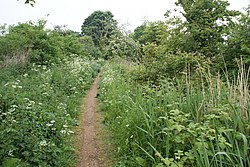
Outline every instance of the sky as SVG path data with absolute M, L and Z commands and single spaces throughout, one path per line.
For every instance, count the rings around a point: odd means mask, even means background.
M 85 19 L 92 13 L 97 10 L 106 11 L 110 11 L 113 13 L 114 17 L 119 23 L 121 25 L 125 26 L 127 30 L 132 30 L 143 23 L 145 20 L 150 21 L 164 20 L 164 13 L 168 10 L 174 8 L 174 4 L 175 0 L 108 0 L 36 0 L 36 4 L 32 8 L 30 5 L 24 4 L 25 0 L 0 0 L 0 25 L 5 23 L 9 25 L 31 21 L 35 22 L 40 19 L 44 19 L 48 21 L 47 26 L 48 28 L 52 28 L 56 25 L 62 26 L 67 24 L 67 28 L 76 31 L 81 32 L 81 26 Z M 228 0 L 231 4 L 230 9 L 238 10 L 242 10 L 243 7 L 247 7 L 250 2 L 250 0 Z

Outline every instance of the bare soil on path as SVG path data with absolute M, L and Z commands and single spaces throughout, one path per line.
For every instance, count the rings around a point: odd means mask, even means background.
M 102 163 L 102 153 L 99 142 L 98 136 L 99 132 L 98 127 L 98 123 L 100 123 L 100 113 L 97 112 L 98 108 L 98 101 L 96 97 L 97 97 L 98 89 L 98 83 L 100 78 L 101 72 L 100 72 L 96 78 L 92 86 L 88 92 L 84 100 L 83 104 L 81 108 L 82 113 L 79 127 L 77 131 L 78 135 L 78 140 L 76 145 L 77 149 L 77 153 L 79 158 L 78 162 L 77 167 L 103 167 Z

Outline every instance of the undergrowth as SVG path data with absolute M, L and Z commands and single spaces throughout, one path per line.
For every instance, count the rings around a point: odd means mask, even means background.
M 249 146 L 250 136 L 249 109 L 249 95 L 247 90 L 241 89 L 248 87 L 246 80 L 240 80 L 240 77 L 233 82 L 222 81 L 221 76 L 212 76 L 208 70 L 201 71 L 199 79 L 191 80 L 187 80 L 185 73 L 177 79 L 163 78 L 157 85 L 153 85 L 149 82 L 137 82 L 132 75 L 134 70 L 138 70 L 138 66 L 120 60 L 109 63 L 105 66 L 100 88 L 101 109 L 105 114 L 105 124 L 111 129 L 113 136 L 112 141 L 116 149 L 115 153 L 118 159 L 116 166 L 120 167 L 125 166 L 161 167 L 165 166 L 176 167 L 200 166 L 208 167 L 212 166 L 216 167 L 229 166 L 233 167 L 238 166 L 242 167 L 249 166 L 250 162 L 250 153 Z M 239 72 L 239 77 L 245 74 Z
M 2 167 L 14 167 L 18 166 L 22 167 L 40 166 L 45 167 L 68 166 L 72 166 L 75 159 L 74 150 L 71 139 L 73 133 L 72 129 L 78 123 L 76 118 L 79 114 L 80 100 L 83 96 L 86 90 L 88 90 L 100 67 L 100 62 L 86 59 L 72 55 L 71 58 L 68 58 L 59 64 L 49 66 L 32 64 L 24 68 L 10 67 L 1 71 L 0 76 L 1 79 L 0 86 L 0 160 Z

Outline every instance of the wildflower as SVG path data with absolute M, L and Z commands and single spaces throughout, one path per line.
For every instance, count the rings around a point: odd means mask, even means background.
M 24 100 L 29 101 L 29 98 L 24 98 Z
M 11 105 L 12 108 L 18 108 L 18 106 L 16 105 Z
M 45 95 L 49 95 L 48 94 L 47 92 L 45 92 L 41 94 Z
M 30 101 L 30 104 L 33 105 L 35 104 L 35 101 Z
M 11 151 L 8 151 L 8 155 L 11 156 L 13 156 L 13 150 L 9 150 Z
M 46 140 L 42 140 L 44 141 L 40 141 L 39 145 L 42 146 L 47 146 L 48 144 Z
M 47 123 L 46 126 L 51 127 L 49 126 L 53 126 L 53 124 Z
M 12 85 L 13 88 L 16 88 L 16 85 Z
M 16 108 L 12 108 L 8 109 L 8 110 L 10 114 L 16 110 Z
M 70 134 L 74 134 L 74 132 L 70 130 L 69 130 L 67 134 L 70 135 Z
M 4 85 L 5 87 L 9 85 L 9 83 L 7 83 Z
M 56 121 L 55 120 L 51 120 L 50 123 L 54 124 Z
M 27 106 L 26 109 L 28 110 L 32 109 L 32 107 Z
M 65 134 L 68 132 L 65 130 L 61 130 L 60 133 Z
M 67 125 L 63 125 L 64 128 L 68 128 L 68 126 Z

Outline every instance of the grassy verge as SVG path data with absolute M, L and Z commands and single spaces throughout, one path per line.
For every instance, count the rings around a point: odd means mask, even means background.
M 149 83 L 138 83 L 131 78 L 134 78 L 132 70 L 139 67 L 120 61 L 120 63 L 111 63 L 105 67 L 100 90 L 101 110 L 105 112 L 105 122 L 111 130 L 113 135 L 113 142 L 118 160 L 116 166 L 155 166 L 159 167 L 166 166 L 176 167 L 201 166 L 207 167 L 214 166 L 218 167 L 227 166 L 249 166 L 250 160 L 249 146 L 250 142 L 249 103 L 249 96 L 247 88 L 247 82 L 243 78 L 247 78 L 241 73 L 235 82 L 223 81 L 220 76 L 211 76 L 208 71 L 200 74 L 200 78 L 194 80 L 190 79 L 188 83 L 185 74 L 178 79 L 173 80 L 166 78 L 160 81 L 158 85 L 154 86 Z

